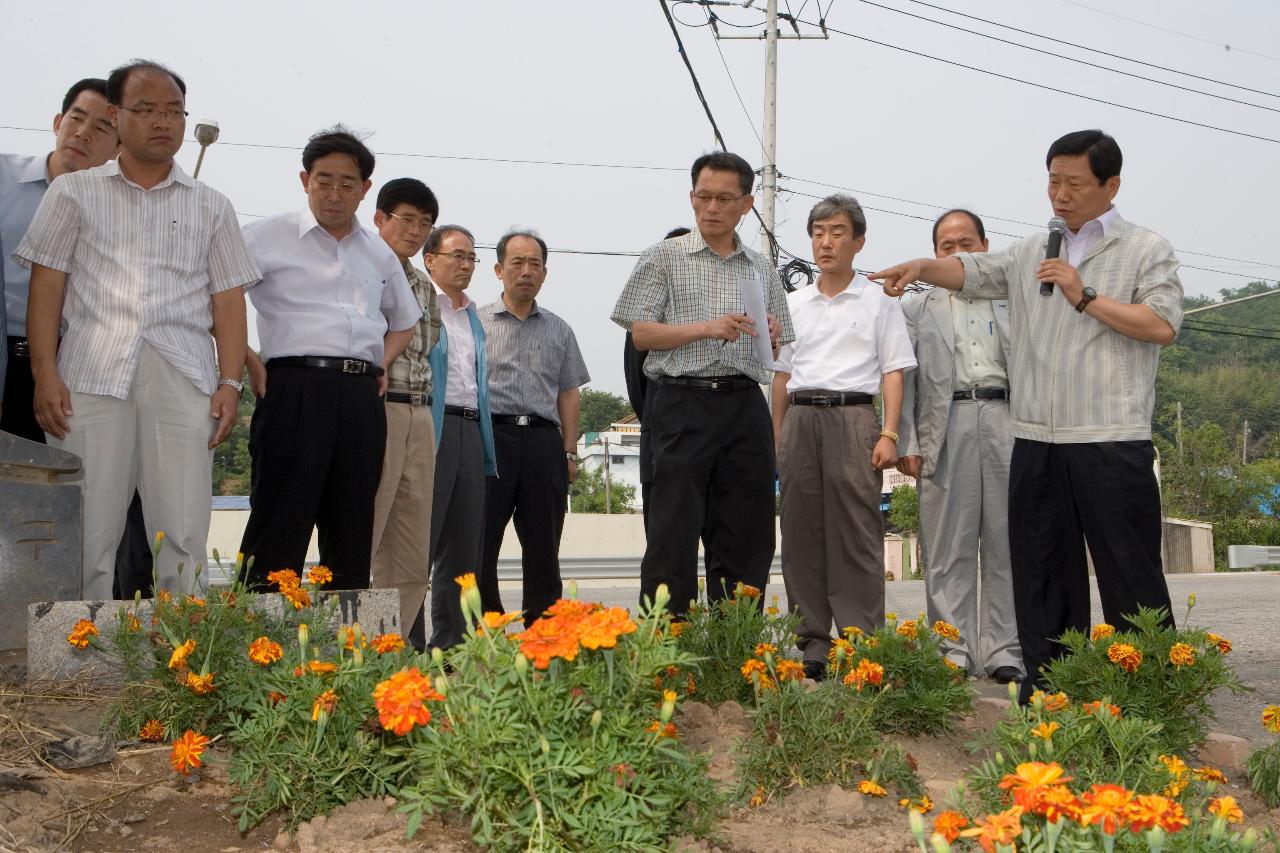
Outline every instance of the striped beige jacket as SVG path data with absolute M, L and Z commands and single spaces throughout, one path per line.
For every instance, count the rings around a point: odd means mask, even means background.
M 964 295 L 977 298 L 1008 299 L 1012 342 L 1010 407 L 1015 437 L 1043 442 L 1076 443 L 1150 439 L 1157 368 L 1161 346 L 1126 337 L 1087 314 L 1078 313 L 1059 292 L 1041 297 L 1036 272 L 1045 254 L 1047 235 L 1037 234 L 1023 238 L 1002 252 L 958 255 L 965 268 Z M 1179 264 L 1169 243 L 1154 232 L 1116 217 L 1106 234 L 1077 267 L 1084 285 L 1093 287 L 1099 295 L 1124 302 L 1146 304 L 1178 332 L 1181 323 L 1183 290 L 1177 274 Z

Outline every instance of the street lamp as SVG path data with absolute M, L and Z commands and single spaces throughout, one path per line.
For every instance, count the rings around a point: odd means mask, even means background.
M 201 147 L 193 175 L 193 178 L 198 178 L 207 147 L 217 140 L 220 130 L 216 120 L 204 119 L 197 123 L 194 133 L 194 137 Z

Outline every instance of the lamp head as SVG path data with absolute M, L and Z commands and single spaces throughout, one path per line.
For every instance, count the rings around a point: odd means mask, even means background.
M 219 126 L 216 120 L 208 119 L 202 119 L 196 125 L 194 132 L 194 136 L 196 140 L 202 147 L 207 146 L 213 143 L 217 140 L 220 131 Z

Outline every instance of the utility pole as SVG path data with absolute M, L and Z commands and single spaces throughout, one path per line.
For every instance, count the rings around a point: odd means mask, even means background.
M 1247 465 L 1247 450 L 1250 431 L 1248 419 L 1246 417 L 1243 422 L 1242 451 L 1242 464 Z
M 1182 461 L 1183 455 L 1183 439 L 1182 428 L 1183 422 L 1182 418 L 1183 414 L 1183 408 L 1182 404 L 1179 400 L 1176 404 L 1176 438 L 1179 461 Z
M 611 460 L 609 446 L 609 440 L 606 435 L 603 440 L 605 459 L 604 481 L 605 491 L 605 510 L 606 514 L 611 514 Z

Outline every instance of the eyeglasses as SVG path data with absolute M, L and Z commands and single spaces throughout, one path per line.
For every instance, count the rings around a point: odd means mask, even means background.
M 321 179 L 309 180 L 308 186 L 315 189 L 319 194 L 326 195 L 336 190 L 341 196 L 352 197 L 356 195 L 361 189 L 363 185 L 344 181 L 340 184 L 335 184 L 329 181 Z
M 457 263 L 460 264 L 468 263 L 474 266 L 478 261 L 478 256 L 473 253 L 464 253 L 460 251 L 448 252 L 450 253 L 438 252 L 430 252 L 430 254 L 437 256 L 449 257 Z
M 145 121 L 150 121 L 158 118 L 162 118 L 175 123 L 183 121 L 190 113 L 177 109 L 160 109 L 148 107 L 138 108 L 131 108 L 119 104 L 117 108 L 136 114 Z
M 715 202 L 724 205 L 730 205 L 746 197 L 745 195 L 739 195 L 735 196 L 729 195 L 717 195 L 704 192 L 695 192 L 692 195 L 695 200 L 704 204 L 708 204 Z
M 399 221 L 406 227 L 411 229 L 416 228 L 429 231 L 433 227 L 434 221 L 428 217 L 420 217 L 404 216 L 393 213 L 388 213 L 388 216 Z

